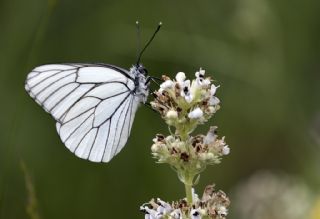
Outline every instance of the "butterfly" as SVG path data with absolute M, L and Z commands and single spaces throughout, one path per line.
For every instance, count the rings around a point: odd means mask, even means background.
M 25 84 L 25 89 L 34 100 L 47 112 L 51 114 L 56 121 L 56 129 L 62 141 L 68 149 L 78 157 L 94 162 L 109 162 L 125 145 L 129 137 L 134 118 L 139 105 L 146 102 L 148 97 L 150 81 L 153 77 L 149 76 L 145 67 L 140 63 L 140 59 L 144 51 L 152 41 L 161 26 L 161 21 L 156 30 L 144 48 L 139 54 L 136 64 L 131 67 L 129 71 L 125 69 L 109 64 L 79 64 L 75 63 L 57 64 L 49 64 L 40 66 L 33 69 L 28 75 Z

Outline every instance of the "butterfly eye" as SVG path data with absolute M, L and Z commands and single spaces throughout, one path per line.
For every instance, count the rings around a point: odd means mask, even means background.
M 148 72 L 146 68 L 140 65 L 138 68 L 138 70 L 141 74 L 146 75 L 148 75 Z
M 148 75 L 148 72 L 146 68 L 143 68 L 144 75 Z

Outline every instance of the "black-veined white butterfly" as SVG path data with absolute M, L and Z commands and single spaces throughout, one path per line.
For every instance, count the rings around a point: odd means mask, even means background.
M 147 71 L 140 62 L 141 56 L 160 29 L 161 22 L 158 27 L 146 45 L 139 53 L 137 62 L 129 71 L 122 68 L 107 64 L 50 64 L 37 67 L 28 74 L 25 85 L 25 89 L 33 99 L 49 113 L 51 114 L 56 121 L 56 128 L 62 141 L 69 150 L 79 157 L 85 159 L 95 162 L 109 162 L 115 155 L 119 153 L 126 143 L 128 139 L 137 108 L 141 103 L 145 103 L 147 99 L 149 91 L 149 84 L 151 77 L 147 75 Z

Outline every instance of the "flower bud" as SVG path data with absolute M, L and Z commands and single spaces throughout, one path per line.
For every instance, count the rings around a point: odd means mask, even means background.
M 210 152 L 206 154 L 206 160 L 213 160 L 215 157 L 213 153 Z
M 214 96 L 216 92 L 217 88 L 221 87 L 219 86 L 221 85 L 215 86 L 213 83 L 211 86 L 210 92 L 211 96 Z
M 178 118 L 178 114 L 177 111 L 173 110 L 169 110 L 166 114 L 166 118 L 170 119 L 174 119 Z
M 205 74 L 205 70 L 201 68 L 200 69 L 200 70 L 195 73 L 195 75 L 197 78 L 202 77 L 203 78 Z
M 176 76 L 176 81 L 180 83 L 185 81 L 186 77 L 185 73 L 181 72 L 178 72 Z
M 173 143 L 175 140 L 175 138 L 171 135 L 170 135 L 166 137 L 165 140 L 165 141 L 169 143 Z
M 207 157 L 206 159 L 206 153 L 199 153 L 198 155 L 200 160 L 202 161 L 206 161 Z
M 211 114 L 216 112 L 215 108 L 216 107 L 210 106 L 207 108 L 209 113 Z
M 212 96 L 209 101 L 209 103 L 211 106 L 215 106 L 219 104 L 220 102 L 220 101 L 217 97 L 213 96 Z
M 203 111 L 198 107 L 192 111 L 188 114 L 188 117 L 191 119 L 200 119 L 203 115 Z
M 230 149 L 228 145 L 225 145 L 222 150 L 222 154 L 224 155 L 228 155 L 230 153 Z
M 204 139 L 204 144 L 208 144 L 206 145 L 214 143 L 214 141 L 215 141 L 217 137 L 216 132 L 217 126 L 211 126 L 210 129 L 207 134 L 205 138 Z
M 167 80 L 163 82 L 160 86 L 160 88 L 163 88 L 161 89 L 166 90 L 172 88 L 174 86 L 174 82 L 171 80 Z
M 193 99 L 193 97 L 190 93 L 190 95 L 186 95 L 185 98 L 186 102 L 191 103 Z
M 153 153 L 157 153 L 159 150 L 160 149 L 159 144 L 154 144 L 151 146 L 151 150 Z

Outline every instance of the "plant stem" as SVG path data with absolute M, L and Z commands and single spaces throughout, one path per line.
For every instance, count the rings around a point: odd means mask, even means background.
M 185 171 L 183 175 L 184 175 L 184 182 L 186 195 L 187 201 L 191 206 L 193 202 L 192 192 L 193 176 L 190 176 L 190 173 L 187 171 Z M 184 141 L 186 146 L 187 151 L 189 152 L 190 150 L 188 143 L 188 141 L 189 137 L 188 132 L 185 128 L 186 127 L 180 127 L 180 129 L 177 129 L 181 139 L 181 141 Z
M 193 202 L 192 192 L 193 178 L 187 170 L 184 174 L 184 179 L 185 189 L 187 201 L 190 204 L 194 203 Z
M 191 204 L 193 203 L 192 192 L 192 185 L 190 185 L 186 183 L 185 184 L 185 189 L 187 201 L 190 205 Z

